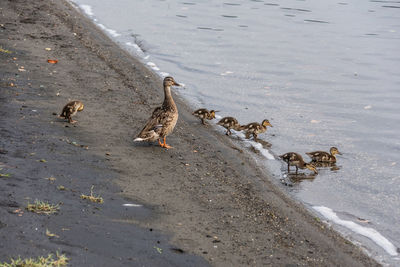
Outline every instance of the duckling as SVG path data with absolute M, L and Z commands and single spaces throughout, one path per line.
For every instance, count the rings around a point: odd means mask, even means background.
M 164 78 L 163 82 L 164 90 L 164 101 L 161 107 L 157 107 L 154 111 L 142 130 L 137 136 L 134 140 L 136 142 L 141 141 L 145 141 L 152 142 L 158 140 L 159 145 L 164 148 L 173 148 L 166 143 L 166 136 L 170 134 L 173 130 L 177 122 L 178 118 L 178 110 L 176 105 L 172 97 L 171 90 L 171 86 L 181 86 L 173 79 L 175 78 L 169 76 Z M 161 142 L 161 138 L 163 138 L 163 143 Z
M 203 125 L 206 125 L 205 119 L 210 120 L 214 119 L 215 117 L 215 112 L 218 112 L 214 110 L 209 111 L 206 109 L 202 108 L 193 112 L 192 115 L 193 115 L 200 118 Z
M 269 120 L 265 119 L 266 120 L 263 120 L 261 124 L 260 124 L 256 122 L 250 123 L 244 126 L 243 127 L 243 128 L 246 132 L 246 138 L 249 139 L 251 134 L 253 136 L 254 140 L 257 140 L 257 135 L 261 133 L 263 133 L 267 130 L 267 126 L 274 127 L 270 124 Z
M 74 116 L 79 110 L 79 112 L 83 110 L 84 108 L 84 104 L 80 101 L 72 101 L 68 103 L 64 106 L 64 107 L 61 114 L 58 117 L 68 119 L 68 122 L 71 123 L 76 123 L 77 121 L 72 120 L 72 116 Z
M 223 118 L 216 124 L 222 126 L 227 129 L 226 134 L 228 136 L 232 134 L 230 130 L 231 129 L 233 129 L 237 131 L 241 131 L 243 128 L 234 117 L 225 117 Z
M 307 152 L 306 154 L 311 158 L 313 162 L 319 162 L 332 163 L 336 163 L 336 154 L 342 155 L 336 147 L 331 147 L 330 150 L 330 155 L 328 152 L 322 151 Z
M 293 152 L 289 152 L 279 156 L 279 157 L 285 161 L 288 165 L 288 173 L 290 170 L 290 165 L 295 166 L 296 168 L 296 174 L 298 174 L 298 168 L 303 169 L 308 169 L 314 171 L 315 174 L 319 174 L 318 173 L 314 165 L 310 163 L 305 163 L 301 155 L 297 153 Z

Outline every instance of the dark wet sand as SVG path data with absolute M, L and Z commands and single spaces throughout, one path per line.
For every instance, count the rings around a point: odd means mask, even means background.
M 234 147 L 228 137 L 219 135 L 190 116 L 189 108 L 181 100 L 177 101 L 181 116 L 175 131 L 167 140 L 175 149 L 166 150 L 154 145 L 133 144 L 133 137 L 141 128 L 154 107 L 162 102 L 161 80 L 139 62 L 120 49 L 68 4 L 62 1 L 1 1 L 0 45 L 13 53 L 0 52 L 1 63 L 0 126 L 0 172 L 11 177 L 0 177 L 0 262 L 15 256 L 38 256 L 59 251 L 70 257 L 70 266 L 203 266 L 209 264 L 219 266 L 257 265 L 292 266 L 300 265 L 323 266 L 376 266 L 376 262 L 364 255 L 362 251 L 318 221 L 301 206 L 288 198 L 255 166 L 247 155 Z M 85 103 L 85 110 L 76 116 L 77 124 L 71 125 L 57 118 L 53 113 L 59 113 L 66 101 L 78 99 Z M 60 211 L 55 215 L 38 215 L 24 210 L 27 204 L 37 199 L 60 204 Z M 89 194 L 92 184 L 95 192 L 104 198 L 104 204 L 96 204 L 80 199 L 80 193 Z M 143 207 L 122 207 L 123 203 L 143 204 Z M 48 237 L 45 233 L 46 229 L 60 237 Z M 58 64 L 48 64 L 47 59 L 58 59 Z M 60 185 L 67 187 L 65 191 L 57 190 Z M 55 182 L 44 178 L 55 177 Z

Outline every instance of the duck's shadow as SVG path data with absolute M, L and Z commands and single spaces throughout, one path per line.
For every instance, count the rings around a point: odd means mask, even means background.
M 160 147 L 158 143 L 154 142 L 132 142 L 132 146 L 135 147 Z
M 293 173 L 289 173 L 288 172 L 287 177 L 290 181 L 290 182 L 295 183 L 299 183 L 305 180 L 312 181 L 316 178 L 317 174 L 313 173 L 297 173 L 299 174 Z
M 260 139 L 257 138 L 256 140 L 252 139 L 242 139 L 241 137 L 237 136 L 237 138 L 240 142 L 241 139 L 241 141 L 245 140 L 246 141 L 248 140 L 261 144 L 264 149 L 268 149 L 272 147 L 272 144 L 267 141 Z
M 260 143 L 263 147 L 264 148 L 271 148 L 272 146 L 272 144 L 266 141 L 259 139 L 257 139 L 253 141 Z

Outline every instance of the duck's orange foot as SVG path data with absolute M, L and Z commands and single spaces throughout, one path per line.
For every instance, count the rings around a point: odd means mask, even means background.
M 174 147 L 167 145 L 169 144 L 162 144 L 162 146 L 161 147 L 169 149 L 169 148 L 173 148 Z
M 159 138 L 158 142 L 161 147 L 169 149 L 169 148 L 173 148 L 173 147 L 168 145 L 167 143 L 166 145 L 166 139 L 164 136 L 164 141 L 162 144 Z

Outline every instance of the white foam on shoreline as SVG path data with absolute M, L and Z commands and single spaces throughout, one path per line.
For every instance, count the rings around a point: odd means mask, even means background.
M 94 14 L 92 10 L 92 7 L 90 5 L 82 4 L 78 6 L 89 16 L 93 16 Z
M 163 78 L 164 77 L 170 76 L 170 74 L 166 72 L 160 72 L 160 74 Z
M 107 32 L 114 37 L 117 37 L 122 35 L 120 34 L 115 30 L 111 29 L 107 29 Z
M 107 27 L 100 23 L 96 23 L 97 26 L 101 29 L 109 33 L 111 36 L 116 37 L 120 36 L 122 34 L 120 34 L 116 31 L 112 29 L 107 28 Z
M 145 64 L 147 65 L 152 69 L 158 72 L 160 71 L 160 67 L 159 69 L 156 64 L 152 62 L 149 61 Z
M 260 143 L 250 140 L 245 140 L 245 142 L 250 143 L 251 146 L 257 150 L 266 158 L 270 160 L 274 160 L 275 159 L 273 155 L 268 151 L 270 150 L 265 149 Z
M 255 141 L 251 140 L 245 138 L 245 134 L 239 131 L 231 130 L 232 134 L 232 136 L 235 136 L 239 138 L 243 143 L 245 147 L 252 147 L 256 150 L 260 152 L 262 156 L 269 160 L 275 160 L 275 157 L 270 153 L 268 149 L 265 149 L 262 144 Z M 222 116 L 216 114 L 215 117 L 218 120 L 222 119 Z
M 86 4 L 82 4 L 78 6 L 86 15 L 90 17 L 93 21 L 99 28 L 115 38 L 120 36 L 122 35 L 115 30 L 108 28 L 97 20 L 98 19 L 94 18 L 94 13 L 91 6 Z M 144 63 L 148 66 L 162 77 L 165 77 L 170 75 L 169 73 L 161 71 L 161 69 L 154 63 L 148 60 L 150 56 L 151 55 L 145 55 L 144 51 L 134 42 L 129 41 L 124 44 L 128 46 L 133 47 L 139 55 L 140 56 L 146 61 L 148 61 Z
M 104 25 L 100 23 L 96 23 L 97 26 L 103 30 L 106 30 L 107 29 Z
M 123 206 L 128 207 L 142 207 L 142 205 L 141 204 L 127 203 L 125 204 L 121 205 Z
M 124 43 L 128 46 L 133 47 L 135 48 L 137 52 L 142 53 L 144 53 L 142 49 L 135 43 L 129 42 Z
M 257 150 L 258 151 L 266 158 L 269 160 L 273 160 L 275 159 L 273 155 L 269 152 L 269 150 L 264 148 L 261 143 L 251 140 L 245 138 L 245 134 L 241 132 L 236 132 L 236 135 L 244 142 L 246 146 L 250 146 Z
M 396 247 L 387 239 L 374 229 L 369 227 L 365 227 L 351 221 L 345 220 L 340 219 L 335 212 L 331 209 L 327 207 L 323 206 L 313 206 L 313 208 L 326 218 L 334 223 L 345 227 L 351 230 L 356 233 L 364 236 L 370 239 L 379 246 L 383 248 L 389 255 L 394 256 L 398 255 Z

